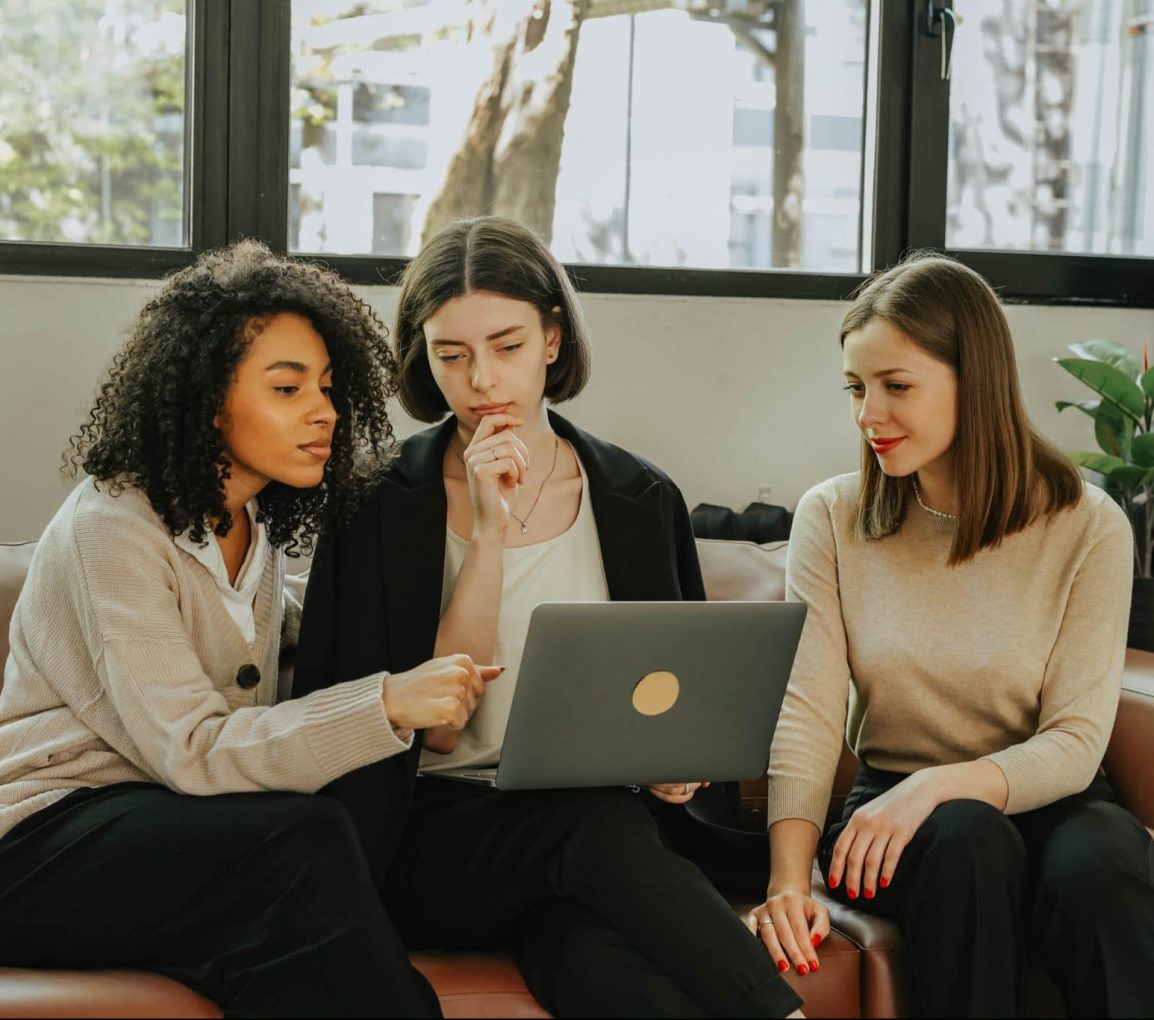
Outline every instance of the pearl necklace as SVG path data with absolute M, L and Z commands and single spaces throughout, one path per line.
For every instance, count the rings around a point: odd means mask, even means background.
M 915 476 L 911 476 L 911 480 L 916 501 L 923 510 L 937 518 L 952 522 L 957 520 L 957 515 L 943 512 L 927 506 L 922 500 L 916 478 Z

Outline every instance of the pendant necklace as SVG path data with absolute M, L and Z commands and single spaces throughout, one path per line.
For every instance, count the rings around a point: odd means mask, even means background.
M 558 461 L 559 439 L 555 434 L 554 456 L 550 471 L 543 482 L 533 503 L 523 518 L 519 516 L 510 508 L 510 516 L 519 523 L 522 536 L 528 534 L 528 521 L 539 501 L 545 487 L 555 471 Z
M 529 533 L 528 522 L 531 515 L 534 511 L 548 482 L 557 468 L 559 448 L 559 437 L 554 435 L 554 454 L 551 469 L 542 483 L 537 495 L 527 513 L 522 517 L 518 516 L 512 508 L 509 512 L 510 516 L 520 524 L 520 534 L 525 535 Z M 462 453 L 454 451 L 455 455 L 462 465 L 466 466 Z

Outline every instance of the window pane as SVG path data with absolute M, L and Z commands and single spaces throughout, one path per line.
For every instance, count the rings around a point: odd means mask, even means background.
M 951 120 L 947 236 L 948 247 L 1154 256 L 1154 5 L 1150 0 L 955 0 L 960 23 L 955 40 L 950 104 Z
M 857 272 L 859 264 L 867 0 L 372 0 L 293 0 L 293 78 L 290 167 L 290 248 L 295 251 L 402 256 L 414 253 L 424 238 L 455 218 L 487 211 L 514 217 L 537 229 L 564 260 L 586 263 Z
M 28 0 L 0 0 L 0 239 L 40 242 L 71 242 L 142 246 L 183 246 L 187 243 L 185 187 L 185 0 L 57 0 L 29 5 Z

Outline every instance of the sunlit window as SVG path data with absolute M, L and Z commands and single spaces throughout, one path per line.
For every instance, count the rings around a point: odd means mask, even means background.
M 0 240 L 181 247 L 187 244 L 185 137 L 186 16 L 184 0 L 57 0 L 29 5 L 28 0 L 0 0 Z
M 293 0 L 289 244 L 292 251 L 405 256 L 454 218 L 486 212 L 512 216 L 534 227 L 563 259 L 579 263 L 856 272 L 859 266 L 867 0 L 671 0 L 346 0 Z
M 948 197 L 947 245 L 952 248 L 1009 249 L 1125 255 L 1154 255 L 1154 5 L 1102 0 L 955 0 L 959 22 L 954 45 Z

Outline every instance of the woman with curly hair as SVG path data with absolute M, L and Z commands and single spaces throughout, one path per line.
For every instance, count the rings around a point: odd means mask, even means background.
M 421 727 L 464 725 L 493 669 L 478 668 L 466 655 L 444 657 L 396 674 L 373 669 L 305 698 L 287 701 L 278 679 L 278 652 L 294 634 L 300 606 L 284 593 L 286 555 L 310 548 L 322 520 L 347 516 L 383 469 L 393 433 L 385 409 L 395 369 L 379 319 L 337 276 L 247 241 L 211 254 L 170 278 L 144 308 L 72 445 L 68 462 L 88 472 L 45 530 L 13 617 L 0 711 L 0 959 L 9 965 L 41 967 L 136 967 L 171 976 L 218 1002 L 228 1015 L 439 1015 L 436 997 L 412 967 L 376 895 L 354 827 L 338 801 L 309 795 L 345 773 L 406 751 Z

